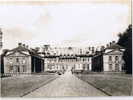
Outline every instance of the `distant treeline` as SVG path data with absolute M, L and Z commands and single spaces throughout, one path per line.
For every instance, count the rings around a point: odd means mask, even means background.
M 127 74 L 132 74 L 132 25 L 129 25 L 127 29 L 122 33 L 121 33 L 117 36 L 119 36 L 119 39 L 117 43 L 125 48 L 124 55 L 123 56 L 125 63 L 125 69 Z

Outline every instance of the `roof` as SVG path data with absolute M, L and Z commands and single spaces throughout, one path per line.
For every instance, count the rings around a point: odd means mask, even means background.
M 12 55 L 12 53 L 19 52 L 27 55 L 27 53 L 28 53 L 29 55 L 34 55 L 35 57 L 38 57 L 41 58 L 42 57 L 36 53 L 34 49 L 29 49 L 21 45 L 21 46 L 20 45 L 17 47 L 11 50 L 8 50 L 6 54 L 8 54 L 9 53 L 10 56 L 10 51 Z M 26 53 L 26 52 L 28 52 Z
M 25 51 L 30 52 L 30 50 L 22 46 L 19 46 L 15 48 L 9 51 Z
M 55 58 L 60 56 L 52 55 L 45 55 L 44 58 Z
M 90 55 L 84 54 L 79 54 L 81 55 L 77 55 L 77 57 L 92 57 L 92 55 L 88 54 Z
M 113 44 L 110 46 L 105 49 L 123 49 L 125 48 L 121 46 L 115 43 L 116 44 Z
M 123 51 L 119 49 L 113 49 L 113 50 L 105 52 L 104 54 L 106 55 L 111 54 L 112 55 L 117 54 L 121 54 Z

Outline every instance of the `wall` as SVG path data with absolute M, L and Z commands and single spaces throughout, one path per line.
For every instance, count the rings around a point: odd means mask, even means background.
M 9 56 L 5 56 L 4 59 L 4 73 L 31 73 L 31 57 L 30 56 L 26 56 L 19 53 L 15 54 L 17 53 L 13 54 Z M 18 63 L 16 59 L 20 59 L 18 61 Z

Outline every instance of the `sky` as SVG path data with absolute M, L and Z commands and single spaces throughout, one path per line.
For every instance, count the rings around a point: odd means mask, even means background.
M 23 4 L 24 5 L 17 4 L 11 5 L 13 4 L 7 5 L 9 4 L 0 5 L 0 27 L 2 28 L 3 34 L 3 49 L 11 49 L 17 46 L 18 43 L 21 42 L 31 47 L 42 46 L 45 44 L 48 44 L 58 46 L 77 46 L 81 47 L 82 46 L 86 47 L 91 46 L 96 46 L 105 45 L 110 42 L 114 40 L 117 41 L 119 32 L 123 32 L 127 28 L 130 23 L 130 7 L 128 4 L 124 3 L 78 3 L 74 2 L 76 3 L 50 3 L 42 5 L 36 4 L 37 5 L 27 4 L 29 5 Z

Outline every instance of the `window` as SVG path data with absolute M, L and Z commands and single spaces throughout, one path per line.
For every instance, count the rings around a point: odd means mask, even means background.
M 81 59 L 84 61 L 84 58 Z
M 115 55 L 115 60 L 119 60 L 117 55 L 116 57 Z
M 26 72 L 26 67 L 27 66 L 23 65 L 23 72 Z
M 112 64 L 109 64 L 109 71 L 112 71 Z
M 83 64 L 83 70 L 85 70 L 85 64 Z
M 112 61 L 112 56 L 109 56 L 109 61 Z
M 88 62 L 90 60 L 88 57 Z
M 50 65 L 48 65 L 48 69 L 52 70 L 52 66 Z
M 115 64 L 115 71 L 119 71 L 119 64 Z
M 19 58 L 16 58 L 16 62 L 19 62 Z
M 89 70 L 90 65 L 91 64 L 87 64 Z
M 20 72 L 20 69 L 18 65 L 16 67 L 16 72 Z
M 13 71 L 13 66 L 9 66 L 9 72 Z

